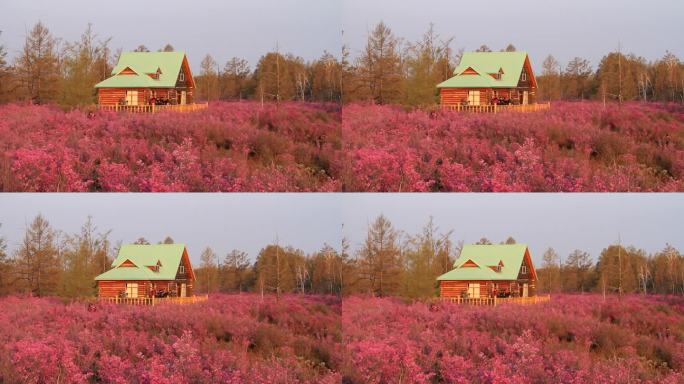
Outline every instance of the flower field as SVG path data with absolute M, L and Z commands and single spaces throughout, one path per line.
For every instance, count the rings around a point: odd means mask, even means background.
M 550 302 L 527 306 L 508 304 L 495 307 L 474 307 L 445 303 L 406 302 L 396 298 L 351 297 L 340 300 L 328 297 L 286 295 L 278 301 L 272 296 L 215 294 L 206 302 L 188 305 L 160 305 L 152 307 L 100 304 L 91 312 L 85 302 L 64 303 L 58 299 L 5 297 L 0 300 L 0 382 L 47 383 L 65 382 L 74 383 L 348 383 L 682 383 L 684 376 L 684 299 L 676 297 L 611 296 L 604 302 L 600 295 L 556 295 Z
M 684 381 L 684 298 L 627 296 L 621 299 L 609 297 L 605 303 L 600 295 L 567 296 L 553 296 L 551 302 L 526 306 L 511 304 L 493 307 L 471 307 L 445 303 L 432 306 L 421 303 L 406 304 L 397 299 L 348 298 L 343 301 L 343 326 L 346 358 L 343 370 L 343 382 L 352 383 L 677 383 Z
M 433 191 L 684 191 L 684 108 L 680 105 L 628 103 L 622 106 L 593 103 L 554 103 L 550 111 L 531 113 L 466 114 L 455 112 L 406 111 L 396 106 L 345 105 L 293 103 L 263 105 L 252 102 L 212 103 L 207 111 L 183 114 L 128 115 L 101 111 L 91 116 L 81 111 L 64 112 L 54 107 L 10 105 L 0 106 L 0 191 Z
M 443 113 L 419 111 L 406 112 L 397 107 L 383 106 L 370 107 L 357 105 L 345 106 L 343 113 L 343 132 L 345 152 L 350 159 L 350 175 L 342 182 L 346 190 L 363 191 L 684 191 L 684 109 L 681 105 L 631 104 L 622 106 L 588 103 L 553 103 L 549 112 L 484 114 Z
M 340 300 L 320 297 L 287 296 L 277 302 L 274 297 L 266 297 L 263 303 L 258 295 L 212 295 L 208 302 L 189 305 L 165 305 L 149 307 L 98 305 L 95 311 L 88 311 L 86 303 L 63 304 L 55 299 L 15 298 L 0 298 L 0 383 L 268 383 L 339 383 L 341 379 L 338 372 L 341 361 Z
M 182 191 L 328 191 L 340 189 L 339 182 L 333 177 L 340 152 L 340 107 L 333 104 L 282 104 L 278 107 L 272 104 L 262 107 L 257 103 L 219 103 L 211 105 L 208 111 L 183 114 L 170 112 L 151 115 L 118 114 L 114 112 L 98 112 L 92 115 L 76 110 L 66 113 L 54 107 L 6 105 L 0 107 L 0 189 L 6 191 L 131 191 L 149 192 Z

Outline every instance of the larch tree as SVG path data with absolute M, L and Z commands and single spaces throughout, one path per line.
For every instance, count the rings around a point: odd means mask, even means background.
M 242 292 L 246 290 L 248 282 L 250 264 L 248 255 L 246 252 L 238 250 L 233 250 L 227 254 L 221 264 L 220 279 L 221 290 L 230 292 L 235 291 Z
M 553 248 L 549 247 L 544 252 L 542 256 L 542 269 L 540 275 L 543 278 L 540 282 L 541 288 L 547 292 L 556 292 L 560 290 L 560 278 L 559 257 L 557 253 Z
M 447 79 L 451 74 L 450 56 L 451 50 L 449 46 L 452 40 L 451 38 L 444 41 L 440 40 L 439 36 L 434 30 L 433 23 L 424 34 L 421 40 L 408 45 L 405 62 L 406 66 L 406 82 L 405 103 L 409 105 L 434 105 L 438 100 L 438 95 L 436 87 L 438 83 Z
M 208 294 L 216 291 L 218 278 L 218 273 L 217 256 L 211 247 L 206 247 L 202 252 L 200 256 L 200 270 L 202 273 L 204 281 L 199 281 L 201 289 L 199 290 L 204 291 Z
M 573 99 L 584 99 L 588 97 L 589 93 L 589 81 L 592 74 L 592 70 L 589 61 L 579 57 L 574 57 L 568 64 L 563 74 L 564 95 Z
M 38 215 L 26 229 L 22 242 L 15 255 L 17 278 L 24 290 L 38 296 L 44 296 L 56 293 L 60 279 L 61 269 L 58 244 L 57 243 L 57 235 L 48 222 L 42 215 Z
M 7 244 L 6 239 L 2 236 L 0 236 L 0 270 L 4 271 L 0 275 L 0 295 L 3 295 L 9 291 L 10 291 L 10 277 L 12 274 L 10 261 L 8 257 L 7 250 Z
M 588 253 L 580 250 L 575 250 L 566 258 L 564 269 L 564 281 L 563 286 L 570 291 L 579 292 L 584 292 L 588 289 L 590 281 L 591 268 L 593 264 L 591 257 Z
M 81 228 L 80 233 L 65 236 L 62 254 L 61 252 L 62 278 L 60 284 L 59 295 L 67 297 L 88 297 L 96 294 L 96 285 L 93 279 L 103 271 L 103 266 L 110 265 L 112 261 L 111 245 L 109 239 L 110 230 L 100 234 L 89 216 Z
M 341 97 L 340 80 L 342 73 L 342 68 L 340 63 L 332 54 L 325 52 L 322 57 L 312 63 L 311 68 L 311 95 L 312 99 L 316 100 L 332 102 L 339 102 Z
M 270 245 L 260 251 L 255 264 L 255 269 L 259 282 L 256 290 L 267 292 L 273 292 L 279 295 L 283 293 L 294 291 L 297 285 L 296 273 L 295 269 L 298 264 L 297 259 L 303 258 L 301 251 L 299 251 L 289 248 L 285 249 L 277 245 Z
M 561 99 L 561 87 L 560 64 L 553 55 L 548 55 L 542 63 L 542 71 L 540 75 L 537 79 L 539 84 L 540 99 L 549 101 L 552 100 L 557 100 Z
M 428 222 L 423 229 L 421 233 L 415 236 L 409 236 L 403 258 L 406 270 L 403 274 L 405 281 L 403 295 L 411 297 L 429 297 L 434 296 L 437 290 L 436 278 L 441 274 L 446 272 L 442 264 L 446 264 L 450 267 L 453 262 L 453 258 L 451 254 L 451 243 L 449 239 L 452 233 L 440 234 L 437 226 L 435 225 L 432 216 Z
M 366 281 L 366 288 L 375 295 L 382 296 L 390 295 L 398 293 L 401 285 L 403 269 L 403 264 L 399 240 L 399 232 L 393 228 L 392 224 L 384 215 L 380 215 L 371 225 L 368 229 L 367 236 L 362 248 L 358 253 L 360 272 L 360 277 Z
M 111 38 L 99 42 L 90 24 L 81 36 L 80 40 L 72 43 L 67 42 L 64 48 L 61 66 L 62 76 L 62 89 L 60 103 L 64 105 L 86 105 L 94 103 L 96 99 L 96 94 L 94 90 L 94 85 L 108 76 L 111 69 L 109 44 Z
M 500 51 L 507 52 L 516 52 L 517 50 L 515 46 L 511 43 L 509 43 L 505 48 Z
M 13 83 L 14 83 L 11 70 L 12 70 L 8 63 L 6 59 L 7 51 L 4 45 L 0 43 L 0 103 L 11 101 L 13 97 L 12 93 L 13 89 Z M 0 33 L 1 36 L 1 30 Z
M 246 60 L 236 57 L 234 57 L 227 61 L 220 76 L 221 82 L 221 93 L 220 98 L 223 100 L 241 100 L 245 98 L 246 94 L 246 88 L 250 75 L 250 70 L 248 62 Z
M 31 30 L 26 37 L 24 45 L 20 54 L 17 58 L 15 66 L 23 92 L 25 98 L 35 103 L 41 103 L 53 101 L 57 99 L 59 95 L 60 76 L 58 46 L 57 40 L 53 37 L 48 28 L 39 21 Z
M 197 93 L 199 99 L 208 101 L 211 100 L 217 100 L 219 96 L 218 80 L 219 78 L 218 65 L 211 55 L 207 54 L 202 60 L 200 64 L 200 75 L 196 78 L 197 84 Z
M 474 244 L 481 245 L 491 245 L 492 243 L 488 238 L 484 237 L 482 237 Z
M 402 58 L 400 54 L 399 39 L 393 35 L 392 30 L 381 21 L 368 36 L 366 45 L 358 61 L 357 72 L 362 85 L 366 90 L 371 100 L 379 104 L 395 102 L 401 100 L 403 87 Z

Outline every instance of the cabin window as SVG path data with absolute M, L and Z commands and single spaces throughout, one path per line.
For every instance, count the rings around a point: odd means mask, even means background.
M 468 93 L 468 104 L 471 105 L 480 105 L 480 91 L 478 90 L 469 90 Z
M 129 298 L 137 298 L 138 296 L 138 283 L 126 283 L 126 297 Z
M 471 298 L 480 298 L 480 284 L 478 283 L 469 283 L 468 286 L 468 297 Z
M 521 269 L 521 273 L 523 274 L 527 274 L 527 267 L 526 265 L 522 265 Z
M 184 73 L 182 70 L 179 75 L 179 81 L 185 81 L 185 78 Z
M 525 71 L 523 71 L 521 77 L 521 81 L 527 81 L 527 75 Z
M 179 273 L 183 274 L 185 273 L 185 269 L 184 265 L 181 264 L 179 267 Z
M 126 93 L 126 105 L 138 105 L 138 91 L 136 90 L 127 90 Z

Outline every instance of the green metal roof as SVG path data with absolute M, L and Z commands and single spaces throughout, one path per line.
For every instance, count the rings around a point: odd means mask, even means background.
M 517 279 L 527 248 L 526 244 L 514 244 L 510 245 L 465 245 L 463 248 L 459 257 L 454 263 L 454 269 L 438 277 L 437 280 L 513 280 Z M 500 261 L 503 264 L 500 272 L 492 270 L 489 266 L 497 266 Z M 460 267 L 470 260 L 479 266 L 476 267 Z
M 438 88 L 496 88 L 500 87 L 509 88 L 517 86 L 527 56 L 527 52 L 465 52 L 462 57 L 459 65 L 455 68 L 454 73 L 455 76 L 437 85 Z M 498 73 L 501 68 L 503 72 L 501 79 L 495 79 L 489 74 Z M 469 68 L 474 70 L 479 74 L 461 74 Z
M 162 244 L 146 245 L 128 244 L 122 246 L 117 257 L 112 264 L 113 268 L 97 276 L 94 280 L 174 280 L 185 249 L 185 244 Z M 148 266 L 155 266 L 159 260 L 161 264 L 158 272 L 150 270 Z M 121 266 L 126 260 L 129 260 L 137 266 Z
M 95 88 L 126 88 L 133 87 L 156 88 L 167 88 L 175 86 L 185 55 L 183 52 L 123 52 L 117 64 L 112 71 L 113 76 L 95 85 Z M 155 73 L 158 69 L 162 70 L 159 79 L 153 79 L 147 74 Z M 118 74 L 126 68 L 130 68 L 138 74 Z

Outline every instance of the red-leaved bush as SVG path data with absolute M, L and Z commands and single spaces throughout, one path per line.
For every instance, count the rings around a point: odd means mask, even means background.
M 340 189 L 334 166 L 342 163 L 340 150 L 341 111 L 337 104 L 284 103 L 278 106 L 244 103 L 213 103 L 207 111 L 183 114 L 173 112 L 143 115 L 107 112 L 98 112 L 91 116 L 78 110 L 65 113 L 54 106 L 0 105 L 0 191 L 139 191 L 146 192 L 169 191 L 332 191 Z
M 351 191 L 684 191 L 684 107 L 680 105 L 666 105 L 633 103 L 620 106 L 588 102 L 584 103 L 554 103 L 550 111 L 530 113 L 468 114 L 456 112 L 428 112 L 419 110 L 407 111 L 395 106 L 348 105 L 343 107 L 342 122 L 343 150 L 349 162 L 342 177 L 344 190 Z
M 293 103 L 273 104 L 216 102 L 207 110 L 184 114 L 171 112 L 152 115 L 137 115 L 102 112 L 90 117 L 81 111 L 64 112 L 51 106 L 0 105 L 0 191 L 578 191 L 684 191 L 684 106 L 640 103 L 604 106 L 599 103 L 554 103 L 549 111 L 530 113 L 469 114 L 454 112 L 413 110 L 408 112 L 396 106 L 346 105 Z
M 549 302 L 532 305 L 506 304 L 495 307 L 474 307 L 449 303 L 429 304 L 419 302 L 405 303 L 398 299 L 353 297 L 344 299 L 342 312 L 345 354 L 343 369 L 343 383 L 650 383 L 684 383 L 684 298 L 627 296 L 622 298 L 610 297 L 605 301 L 598 295 L 557 295 Z
M 316 383 L 339 383 L 341 379 L 339 372 L 342 357 L 340 301 L 336 298 L 287 295 L 278 300 L 268 295 L 263 301 L 257 294 L 212 295 L 207 302 L 188 305 L 169 304 L 146 307 L 119 305 L 98 305 L 95 312 L 87 311 L 87 304 L 78 302 L 64 304 L 55 299 L 19 298 L 0 298 L 0 382 L 5 383 Z

